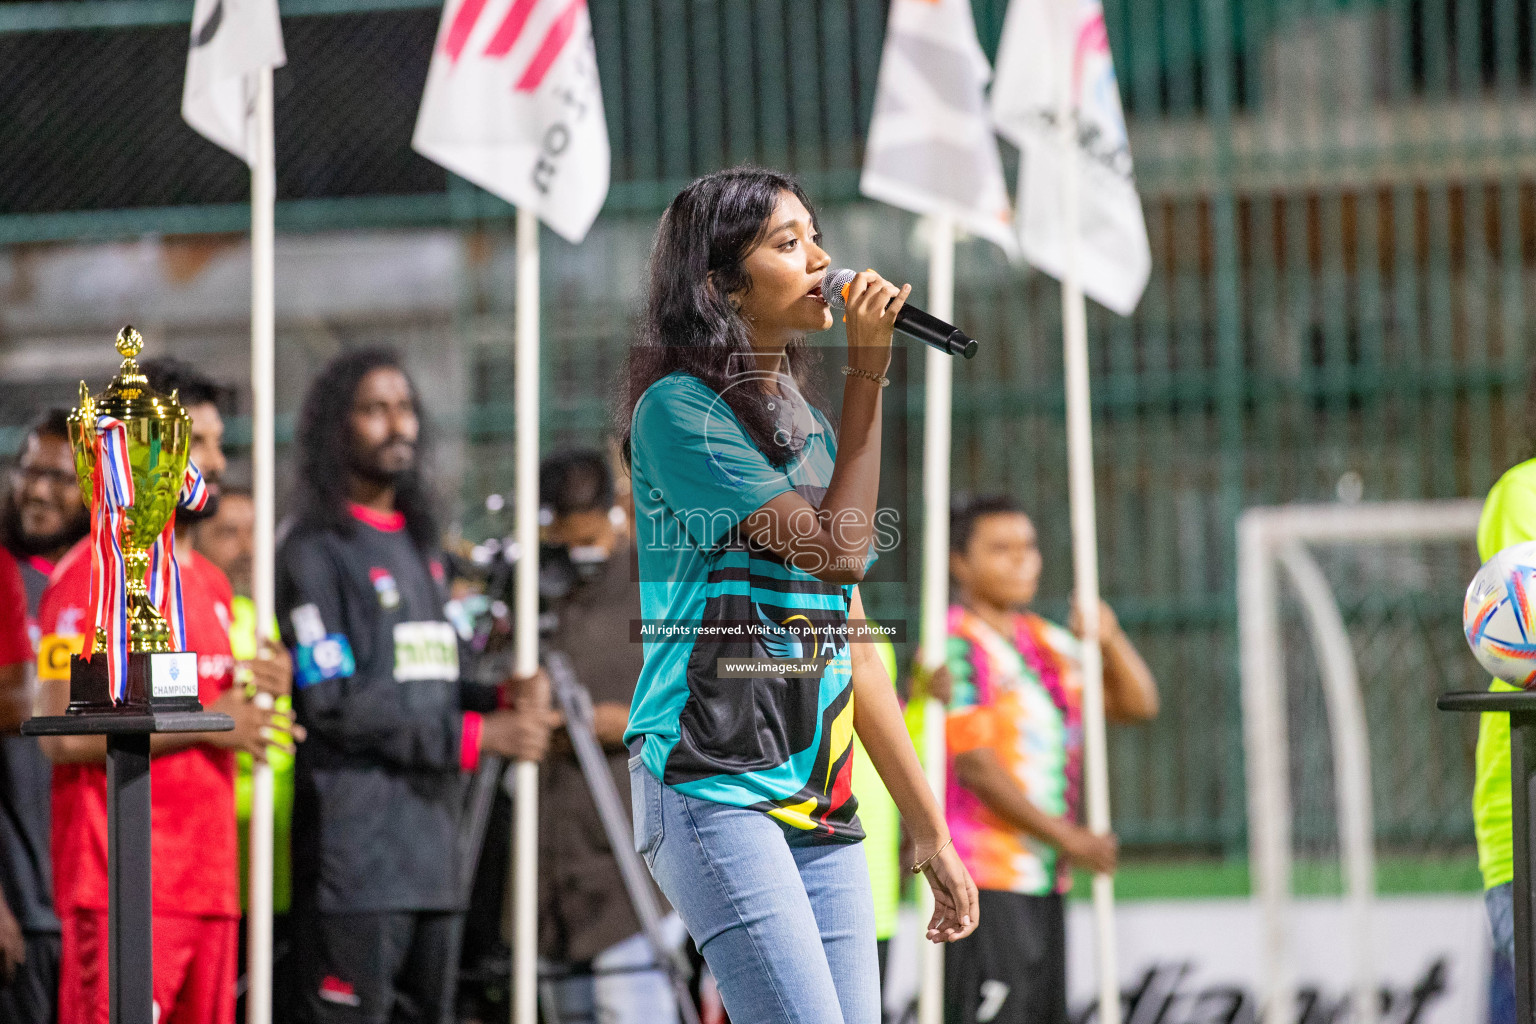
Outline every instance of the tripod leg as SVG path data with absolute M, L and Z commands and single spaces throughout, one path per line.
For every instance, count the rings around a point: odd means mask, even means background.
M 629 812 L 619 797 L 604 756 L 592 728 L 592 706 L 590 696 L 577 679 L 567 656 L 562 651 L 545 651 L 545 663 L 552 681 L 555 699 L 566 717 L 566 727 L 589 791 L 600 818 L 628 897 L 650 945 L 658 969 L 665 970 L 682 991 L 686 991 L 690 975 L 688 965 L 676 951 L 669 949 L 660 932 L 661 915 L 651 885 L 649 873 L 633 847 Z M 691 998 L 679 998 L 678 1010 L 682 1024 L 698 1024 L 698 1013 Z
M 556 987 L 553 982 L 545 980 L 539 983 L 539 999 L 541 1006 L 540 1015 L 545 1024 L 562 1024 L 556 991 Z

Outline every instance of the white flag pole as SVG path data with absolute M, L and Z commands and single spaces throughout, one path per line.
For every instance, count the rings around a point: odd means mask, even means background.
M 923 487 L 924 499 L 920 643 L 925 670 L 933 672 L 945 663 L 947 640 L 952 373 L 954 356 L 925 346 L 925 391 Z M 928 310 L 943 321 L 953 321 L 955 226 L 950 215 L 935 215 L 930 218 L 931 237 Z M 918 1024 L 941 1024 L 944 1014 L 944 944 L 927 942 L 926 926 L 933 909 L 932 893 L 925 885 L 920 888 L 919 927 L 923 953 Z M 945 706 L 931 697 L 925 703 L 923 728 L 925 773 L 942 813 L 946 793 L 947 759 L 945 735 Z
M 1070 61 L 1059 61 L 1057 125 L 1062 158 L 1062 200 L 1064 212 L 1064 265 L 1061 279 L 1070 509 L 1076 599 L 1082 622 L 1083 717 L 1085 738 L 1087 817 L 1090 831 L 1107 835 L 1111 829 L 1102 664 L 1100 609 L 1086 312 L 1080 269 L 1079 149 L 1076 137 L 1076 101 Z M 1113 875 L 1097 873 L 1092 880 L 1099 990 L 1099 1024 L 1120 1024 L 1121 1017 L 1115 935 Z M 1057 39 L 1068 37 L 1066 32 L 1057 32 Z
M 275 542 L 274 535 L 274 390 L 275 270 L 274 247 L 275 171 L 273 69 L 265 66 L 254 73 L 256 146 L 251 178 L 252 323 L 252 460 L 255 519 L 252 585 L 257 639 L 267 638 L 274 613 Z M 272 1013 L 272 950 L 274 781 L 271 764 L 263 762 L 253 765 L 248 844 L 247 947 L 248 987 L 246 1020 L 251 1024 L 270 1024 Z M 272 697 L 264 692 L 256 697 L 259 706 L 271 707 Z
M 538 536 L 539 378 L 539 300 L 540 284 L 538 215 L 532 210 L 519 206 L 516 219 L 515 350 L 515 491 L 516 537 L 519 551 L 516 578 L 515 671 L 521 677 L 538 670 Z M 537 1024 L 537 998 L 538 764 L 524 761 L 516 763 L 512 861 L 513 867 L 511 1024 Z

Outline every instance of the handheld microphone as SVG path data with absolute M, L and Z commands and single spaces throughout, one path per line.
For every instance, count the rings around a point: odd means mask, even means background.
M 979 344 L 957 328 L 914 306 L 909 302 L 898 311 L 894 328 L 905 335 L 951 355 L 960 355 L 967 359 L 974 357 Z M 822 295 L 831 307 L 846 310 L 847 291 L 856 273 L 847 269 L 828 269 L 823 281 Z

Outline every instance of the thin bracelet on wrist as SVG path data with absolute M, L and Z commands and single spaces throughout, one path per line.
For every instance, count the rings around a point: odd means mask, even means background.
M 888 386 L 890 382 L 888 377 L 882 374 L 871 371 L 844 365 L 841 369 L 843 375 L 869 380 L 878 383 L 882 389 Z
M 952 844 L 952 836 L 945 839 L 945 841 L 934 853 L 919 863 L 914 865 L 911 870 L 914 875 L 918 875 Z

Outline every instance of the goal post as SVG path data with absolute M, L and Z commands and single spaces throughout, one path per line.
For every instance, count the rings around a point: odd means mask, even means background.
M 1296 1004 L 1295 960 L 1291 946 L 1293 846 L 1286 670 L 1281 616 L 1282 578 L 1296 603 L 1316 661 L 1329 733 L 1339 845 L 1349 937 L 1353 1022 L 1376 1024 L 1378 1012 L 1370 914 L 1375 895 L 1375 841 L 1368 721 L 1354 647 L 1335 593 L 1313 553 L 1320 548 L 1442 541 L 1466 541 L 1474 539 L 1482 503 L 1474 500 L 1307 504 L 1247 509 L 1237 521 L 1237 587 L 1242 713 L 1244 726 L 1250 871 L 1261 920 L 1262 990 L 1259 1020 L 1288 1020 Z

